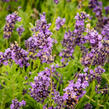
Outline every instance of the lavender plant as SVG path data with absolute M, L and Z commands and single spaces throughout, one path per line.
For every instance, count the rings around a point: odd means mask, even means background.
M 15 12 L 11 14 L 9 14 L 6 18 L 6 24 L 4 28 L 4 38 L 10 39 L 8 38 L 10 38 L 13 31 L 15 25 L 17 21 L 21 21 L 21 17 L 18 16 L 16 12 Z
M 0 68 L 0 109 L 61 109 L 108 109 L 109 105 L 109 65 L 109 37 L 108 32 L 109 18 L 109 2 L 102 0 L 102 2 L 98 0 L 80 0 L 76 1 L 66 0 L 50 0 L 42 1 L 44 0 L 36 1 L 32 0 L 28 1 L 17 0 L 2 0 L 0 3 Z

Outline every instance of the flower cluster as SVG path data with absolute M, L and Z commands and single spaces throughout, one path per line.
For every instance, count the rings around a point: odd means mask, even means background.
M 102 30 L 102 32 L 101 32 L 104 37 L 104 40 L 109 40 L 109 24 L 108 24 L 104 25 L 104 26 Z
M 31 98 L 32 97 L 38 102 L 39 102 L 43 103 L 46 98 L 47 98 L 50 93 L 50 89 L 51 81 L 50 77 L 51 73 L 50 69 L 46 68 L 48 69 L 46 69 L 43 71 L 39 73 L 38 72 L 38 76 L 34 78 L 34 83 L 31 83 L 32 88 L 30 89 L 31 93 L 30 91 Z
M 82 64 L 86 66 L 93 65 L 104 65 L 104 64 L 109 62 L 109 57 L 108 59 L 109 55 L 109 46 L 108 42 L 103 42 L 101 47 L 99 48 L 95 48 L 93 49 L 88 53 L 84 56 L 83 56 L 81 60 Z
M 85 30 L 85 21 L 88 17 L 89 19 L 89 15 L 88 15 L 84 12 L 79 13 L 81 14 L 77 13 L 77 15 L 75 17 L 76 22 L 75 23 L 75 28 L 73 32 L 73 37 L 74 35 L 77 39 L 77 41 L 79 37 L 79 40 L 82 34 Z
M 13 99 L 15 100 L 12 100 L 12 104 L 10 105 L 10 109 L 20 109 L 21 107 L 26 105 L 26 103 L 23 99 L 20 103 L 17 99 Z
M 104 7 L 106 15 L 109 14 L 109 6 L 105 7 Z
M 105 72 L 105 68 L 104 70 L 101 66 L 96 67 L 94 70 L 88 68 L 87 66 L 84 70 L 84 72 L 88 73 L 87 74 L 89 83 L 93 81 L 94 80 L 98 81 L 97 82 L 97 86 L 96 84 L 95 91 L 98 93 L 105 93 L 106 92 L 107 94 L 107 87 L 108 89 L 107 85 L 105 88 L 102 88 L 106 90 L 103 90 L 100 88 L 102 77 L 101 75 Z M 99 89 L 99 88 L 102 90 L 101 92 Z
M 21 36 L 25 29 L 24 30 L 23 26 L 21 26 L 16 29 L 19 35 L 20 36 Z
M 59 16 L 56 20 L 56 30 L 59 30 L 65 23 L 65 18 L 61 18 Z
M 73 32 L 74 40 L 74 45 L 77 46 L 75 45 L 80 45 L 86 42 L 84 42 L 83 34 L 82 36 L 83 32 L 85 32 L 85 21 L 88 17 L 89 19 L 89 15 L 88 15 L 84 12 L 79 13 L 81 14 L 77 13 L 77 15 L 75 17 L 76 21 L 75 26 L 75 28 Z
M 65 93 L 64 92 L 63 98 L 66 103 L 66 106 L 69 108 L 74 108 L 75 104 L 77 104 L 77 103 L 80 97 L 81 98 L 86 92 L 84 89 L 89 85 L 87 79 L 87 74 L 86 73 L 84 74 L 82 73 L 78 75 L 78 78 L 76 82 L 72 81 L 74 80 L 70 81 L 70 82 L 68 86 L 64 89 Z
M 70 58 L 68 57 L 74 58 L 72 56 L 74 49 L 74 43 L 73 45 L 74 38 L 72 36 L 72 32 L 70 31 L 68 32 L 66 32 L 64 36 L 64 40 L 63 38 L 62 44 L 65 49 L 64 49 L 60 52 L 59 56 L 61 56 L 63 61 L 62 62 L 63 64 L 65 60 L 63 59 L 65 58 Z
M 6 18 L 6 24 L 4 28 L 4 38 L 10 39 L 8 38 L 10 38 L 14 28 L 17 21 L 21 21 L 21 17 L 18 16 L 16 12 L 15 12 L 11 14 L 9 14 Z
M 77 80 L 75 83 L 72 79 L 72 82 L 71 80 L 68 86 L 63 90 L 65 91 L 64 95 L 61 96 L 59 92 L 55 90 L 57 89 L 53 88 L 52 93 L 52 99 L 55 101 L 53 102 L 57 105 L 54 107 L 51 108 L 53 109 L 70 108 L 68 109 L 72 108 L 70 109 L 74 108 L 74 107 L 78 102 L 79 98 L 80 98 L 87 92 L 83 89 L 87 89 L 85 88 L 89 85 L 88 82 L 87 73 L 83 74 L 84 73 L 80 74 L 77 76 Z M 50 108 L 47 104 L 42 108 L 45 109 L 48 107 Z
M 104 69 L 99 66 L 95 68 L 95 77 L 98 83 L 99 85 L 101 81 L 101 74 L 105 72 L 105 69 Z M 93 76 L 93 71 L 92 74 Z
M 102 2 L 98 2 L 98 0 L 90 0 L 89 5 L 90 8 L 92 8 L 94 13 L 95 13 L 98 20 L 97 26 L 100 28 L 104 27 L 103 26 L 103 21 L 102 8 Z
M 31 97 L 32 97 L 38 102 L 43 103 L 46 98 L 51 96 L 52 98 L 50 99 L 54 100 L 54 102 L 58 105 L 53 109 L 57 108 L 55 109 L 61 109 L 59 108 L 63 105 L 61 105 L 63 102 L 63 97 L 61 96 L 60 95 L 58 91 L 56 91 L 57 84 L 54 83 L 57 81 L 54 82 L 55 79 L 59 79 L 60 77 L 57 73 L 54 65 L 49 69 L 50 68 L 45 68 L 45 70 L 40 72 L 40 73 L 37 74 L 39 75 L 34 78 L 34 82 L 31 83 L 31 87 L 33 88 L 30 89 L 30 93 Z M 44 107 L 44 108 L 49 106 L 49 104 L 46 104 Z
M 43 12 L 44 13 L 40 15 L 40 19 L 36 21 L 36 28 L 35 26 L 32 30 L 35 32 L 39 32 L 44 34 L 46 38 L 47 37 L 48 37 L 52 35 L 52 33 L 49 29 L 49 28 L 51 24 L 52 23 L 47 24 L 45 13 Z
M 89 32 L 88 33 L 85 37 L 85 41 L 86 40 L 90 43 L 92 47 L 101 47 L 102 45 L 101 41 L 102 39 L 102 35 L 100 35 L 97 31 L 93 30 L 92 30 Z
M 11 49 L 10 47 L 11 51 L 11 56 L 13 61 L 14 60 L 16 64 L 17 64 L 21 67 L 25 66 L 29 66 L 28 60 L 29 60 L 28 56 L 28 52 L 23 49 L 19 47 L 17 43 L 13 44 L 11 44 Z
M 53 62 L 52 50 L 53 44 L 55 41 L 55 40 L 50 37 L 52 34 L 49 29 L 50 25 L 51 24 L 47 24 L 47 22 L 45 18 L 45 13 L 42 14 L 44 15 L 40 15 L 40 21 L 39 19 L 36 23 L 36 28 L 35 26 L 32 30 L 34 31 L 33 37 L 31 37 L 27 40 L 26 41 L 26 47 L 29 49 L 27 50 L 33 53 L 31 57 L 33 58 L 35 57 L 39 57 L 39 59 L 40 59 L 42 63 L 49 63 Z M 37 35 L 36 33 L 37 31 Z
M 28 60 L 29 60 L 28 56 L 28 52 L 18 46 L 19 45 L 15 42 L 13 45 L 12 43 L 10 48 L 6 49 L 4 53 L 0 53 L 0 64 L 2 64 L 6 65 L 10 62 L 12 62 L 12 60 L 16 62 L 15 63 L 19 65 L 21 67 L 25 66 L 29 66 Z
M 95 79 L 95 81 L 96 79 L 99 85 L 101 81 L 101 77 L 102 73 L 106 72 L 105 71 L 105 69 L 104 69 L 100 66 L 96 67 L 93 71 L 91 68 L 90 70 L 87 66 L 84 70 L 85 73 L 86 71 L 88 78 L 89 83 L 90 82 Z M 88 72 L 89 72 L 89 73 L 88 74 Z
M 93 11 L 95 14 L 98 20 L 96 27 L 97 30 L 101 32 L 104 25 L 108 23 L 109 19 L 108 18 L 103 16 L 102 9 L 103 11 L 102 2 L 100 2 L 97 0 L 90 0 L 89 5 L 89 7 L 93 9 Z M 105 9 L 107 15 L 108 13 L 109 7 L 105 7 L 104 9 Z
M 4 63 L 2 64 L 6 65 L 10 62 L 9 61 L 11 62 L 12 58 L 12 52 L 10 48 L 9 48 L 5 50 L 4 55 Z
M 101 93 L 104 94 L 109 94 L 109 85 L 107 84 L 103 85 L 103 88 L 102 86 L 101 88 L 99 83 L 97 86 L 96 84 L 95 90 L 97 94 Z
M 9 60 L 11 60 L 12 59 L 11 54 L 12 53 L 9 47 L 8 49 L 6 49 L 4 53 L 2 52 L 0 52 L 0 66 L 2 64 L 7 65 Z
M 54 91 L 53 95 L 52 93 L 53 97 L 54 102 L 58 105 L 54 108 L 57 109 L 61 109 L 63 107 L 64 109 L 65 105 L 64 107 L 64 101 L 62 96 L 60 96 L 60 93 L 58 91 L 54 90 Z
M 60 96 L 59 92 L 54 89 L 52 92 L 52 97 L 53 95 L 52 100 L 54 100 L 54 104 L 55 102 L 56 106 L 50 106 L 50 108 L 48 103 L 43 106 L 43 109 L 60 109 L 66 107 L 64 105 L 64 101 L 62 96 Z
M 102 2 L 97 2 L 97 4 L 94 8 L 93 10 L 95 13 L 97 18 L 98 17 L 102 17 Z
M 83 46 L 81 45 L 85 43 L 85 39 L 84 39 L 82 34 L 85 30 L 85 19 L 90 17 L 85 13 L 83 12 L 81 13 L 79 14 L 78 12 L 77 15 L 75 17 L 76 21 L 75 26 L 75 28 L 73 32 L 69 31 L 65 33 L 64 38 L 62 42 L 62 44 L 64 48 L 60 53 L 60 56 L 62 56 L 62 63 L 63 63 L 66 61 L 64 60 L 70 57 L 73 58 L 72 53 L 73 55 L 74 49 L 76 46 L 77 45 Z
M 97 4 L 98 6 L 98 0 L 90 0 L 89 3 L 89 7 L 91 8 L 95 8 L 96 6 Z

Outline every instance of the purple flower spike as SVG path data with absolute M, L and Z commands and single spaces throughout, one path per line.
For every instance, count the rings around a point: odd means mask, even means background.
M 21 67 L 25 66 L 29 66 L 28 60 L 29 60 L 28 56 L 28 52 L 23 49 L 19 47 L 17 43 L 13 44 L 11 44 L 11 49 L 10 47 L 11 51 L 11 53 L 12 57 L 11 55 L 12 60 L 14 60 L 16 64 L 17 64 Z
M 109 6 L 105 7 L 104 7 L 106 14 L 109 14 Z
M 13 99 L 15 100 L 12 100 L 12 104 L 10 105 L 10 109 L 20 109 L 21 107 L 26 105 L 26 103 L 23 99 L 20 103 L 17 99 Z
M 86 76 L 87 78 L 87 74 L 79 74 L 77 78 L 78 78 L 76 82 L 74 84 L 74 81 L 70 81 L 69 85 L 64 89 L 65 93 L 64 92 L 63 99 L 65 103 L 66 101 L 66 107 L 73 108 L 74 108 L 75 104 L 77 104 L 77 103 L 79 99 L 80 98 L 87 92 L 83 89 L 87 89 L 85 88 L 88 87 L 88 84 L 89 86 Z
M 54 0 L 54 3 L 58 4 L 59 2 L 59 0 Z
M 101 47 L 102 44 L 101 41 L 103 39 L 102 35 L 98 34 L 98 32 L 93 30 L 92 30 L 89 32 L 88 33 L 85 37 L 85 40 L 88 41 L 90 42 L 88 43 L 90 43 L 92 47 Z
M 42 63 L 46 63 L 48 64 L 53 62 L 54 58 L 52 55 L 52 49 L 53 45 L 56 41 L 52 38 L 51 37 L 52 33 L 49 29 L 49 28 L 51 24 L 47 24 L 45 13 L 44 12 L 41 16 L 40 14 L 40 19 L 36 21 L 36 28 L 35 26 L 32 30 L 34 33 L 33 32 L 33 37 L 31 37 L 27 40 L 26 40 L 25 44 L 28 49 L 28 51 L 33 53 L 34 54 L 30 56 L 30 58 L 35 59 L 38 57 L 41 61 Z M 36 33 L 37 31 L 38 33 L 37 35 Z
M 21 36 L 25 29 L 24 30 L 23 26 L 21 26 L 17 28 L 16 31 L 18 32 L 19 36 Z
M 10 38 L 14 28 L 17 21 L 20 22 L 21 21 L 21 17 L 18 16 L 17 13 L 13 12 L 15 13 L 9 14 L 6 18 L 6 24 L 4 28 L 4 38 L 9 39 Z
M 34 83 L 31 83 L 31 87 L 33 88 L 30 89 L 31 93 L 30 92 L 31 97 L 32 97 L 38 102 L 42 102 L 40 103 L 44 102 L 45 98 L 46 99 L 50 92 L 49 90 L 50 88 L 50 81 L 51 83 L 50 76 L 50 71 L 51 70 L 47 69 L 46 70 L 39 73 L 37 77 L 34 78 Z
M 56 20 L 56 30 L 59 30 L 65 23 L 65 18 L 61 18 L 59 16 Z

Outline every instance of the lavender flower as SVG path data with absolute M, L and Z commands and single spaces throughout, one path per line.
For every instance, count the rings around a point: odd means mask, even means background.
M 85 21 L 88 17 L 89 19 L 89 15 L 88 15 L 84 12 L 79 13 L 81 14 L 77 13 L 77 15 L 75 17 L 76 21 L 75 26 L 75 28 L 73 32 L 73 35 L 76 36 L 80 37 L 85 30 Z
M 48 107 L 46 103 L 43 107 L 43 109 L 57 109 L 59 108 L 55 108 L 52 106 Z
M 60 56 L 62 57 L 62 63 L 64 64 L 66 60 L 65 59 L 70 57 L 73 58 L 72 53 L 73 55 L 74 49 L 74 42 L 73 44 L 74 38 L 72 36 L 72 32 L 70 31 L 68 32 L 66 32 L 64 36 L 64 38 L 62 42 L 62 44 L 65 49 L 62 50 L 59 55 Z
M 90 71 L 87 67 L 87 70 L 85 72 L 87 73 L 88 81 L 90 82 L 95 79 L 95 81 L 96 79 L 99 85 L 101 81 L 101 76 L 103 72 L 104 74 L 105 70 L 106 69 L 104 69 L 100 66 L 96 67 L 94 70 L 90 69 Z M 89 72 L 89 73 L 88 74 L 88 72 Z
M 104 84 L 106 85 L 104 86 L 101 92 L 104 94 L 109 94 L 109 85 L 108 84 Z
M 101 32 L 104 37 L 103 39 L 105 40 L 109 40 L 109 24 L 108 24 L 104 25 L 104 26 L 102 30 L 102 32 Z
M 21 109 L 19 108 L 26 105 L 26 103 L 23 99 L 20 103 L 17 99 L 13 99 L 15 100 L 12 100 L 12 104 L 10 105 L 10 109 Z
M 52 94 L 54 102 L 56 102 L 54 103 L 58 105 L 54 108 L 57 109 L 61 109 L 63 107 L 64 109 L 64 101 L 62 96 L 60 96 L 59 92 L 55 90 L 53 90 L 53 94 Z
M 61 18 L 59 16 L 56 20 L 56 30 L 59 30 L 65 23 L 65 18 Z
M 109 14 L 109 6 L 105 7 L 104 7 L 106 15 L 107 14 Z
M 21 26 L 16 29 L 19 35 L 20 36 L 21 36 L 25 29 L 24 30 L 23 26 Z
M 105 72 L 105 69 L 104 69 L 99 66 L 96 68 L 95 69 L 95 75 L 96 73 L 95 77 L 96 75 L 96 79 L 98 83 L 99 85 L 101 81 L 101 74 Z
M 81 48 L 82 44 L 86 43 L 84 42 L 85 38 L 84 40 L 82 33 L 85 32 L 85 20 L 90 17 L 85 13 L 83 12 L 79 14 L 78 12 L 77 15 L 75 17 L 76 21 L 75 26 L 75 28 L 73 32 L 69 31 L 65 33 L 64 38 L 62 42 L 62 44 L 64 48 L 64 50 L 63 48 L 59 55 L 60 56 L 62 57 L 62 64 L 64 64 L 68 62 L 68 58 L 71 58 L 69 57 L 73 58 L 73 56 L 72 56 L 74 51 L 74 47 L 75 49 L 76 45 L 79 45 Z
M 31 97 L 32 97 L 38 102 L 43 103 L 47 97 L 53 96 L 52 97 L 52 98 L 57 105 L 57 107 L 61 107 L 61 104 L 58 103 L 63 103 L 63 101 L 62 96 L 60 96 L 58 91 L 56 91 L 57 84 L 54 83 L 54 80 L 57 77 L 58 80 L 60 77 L 58 73 L 56 71 L 55 66 L 51 66 L 50 70 L 49 68 L 45 68 L 45 70 L 38 73 L 38 77 L 37 75 L 34 79 L 34 83 L 33 81 L 31 84 L 32 89 L 31 87 L 30 92 Z M 46 105 L 43 107 L 49 107 L 49 103 L 48 106 Z M 52 83 L 52 88 L 51 86 Z M 52 79 L 53 77 L 54 79 Z M 51 77 L 52 75 L 52 78 Z
M 29 52 L 31 52 L 35 53 L 37 49 L 37 41 L 38 43 L 37 37 L 30 37 L 27 41 L 26 39 L 25 46 L 28 48 Z
M 89 68 L 87 67 L 86 67 L 82 70 L 87 73 L 88 73 Z
M 9 48 L 5 50 L 4 55 L 4 65 L 6 65 L 10 62 L 8 61 L 11 61 L 12 57 L 12 52 L 10 48 Z
M 109 94 L 109 85 L 108 84 L 104 84 L 102 88 L 101 84 L 97 84 L 99 85 L 96 85 L 95 90 L 97 94 L 101 94 L 99 93 L 106 95 L 104 94 Z
M 44 12 L 41 16 L 40 14 L 40 19 L 36 21 L 36 28 L 35 26 L 32 30 L 35 32 L 38 32 L 39 30 L 40 34 L 44 34 L 47 38 L 48 37 L 52 35 L 52 33 L 49 29 L 49 28 L 51 24 L 47 24 L 45 13 Z
M 7 65 L 10 61 L 12 64 L 12 60 L 16 62 L 15 63 L 19 65 L 21 67 L 25 66 L 29 66 L 28 60 L 29 60 L 28 56 L 28 52 L 18 46 L 17 42 L 13 43 L 15 44 L 11 44 L 11 47 L 7 49 L 6 49 L 4 53 L 0 52 L 0 64 L 2 64 Z
M 90 6 L 89 7 L 93 9 L 93 11 L 95 14 L 97 18 L 98 22 L 97 21 L 97 26 L 96 27 L 98 31 L 101 31 L 103 27 L 104 23 L 104 19 L 102 13 L 102 2 L 98 2 L 98 0 L 90 0 L 89 4 Z
M 45 14 L 44 12 L 41 16 L 40 14 L 40 20 L 36 21 L 36 28 L 35 26 L 32 30 L 34 31 L 33 36 L 34 37 L 30 37 L 26 42 L 26 47 L 28 48 L 29 52 L 32 52 L 33 53 L 30 57 L 34 59 L 36 59 L 37 56 L 41 61 L 43 63 L 49 63 L 53 62 L 53 58 L 54 59 L 52 55 L 52 51 L 53 43 L 55 43 L 55 40 L 50 37 L 52 34 L 49 29 L 50 25 L 51 24 L 47 24 L 47 22 L 45 18 Z M 38 34 L 37 34 L 34 32 L 38 32 Z
M 98 17 L 102 16 L 102 2 L 98 2 L 98 6 L 97 4 L 93 10 L 95 13 L 97 18 Z
M 73 79 L 72 82 L 71 80 L 68 86 L 64 89 L 65 92 L 63 96 L 64 101 L 66 101 L 66 106 L 69 108 L 74 108 L 75 104 L 77 104 L 77 103 L 80 97 L 81 98 L 86 92 L 86 91 L 82 89 L 84 89 L 88 86 L 88 82 L 86 76 L 87 78 L 87 74 L 79 74 L 78 77 L 77 81 L 74 83 Z
M 29 77 L 25 76 L 25 80 L 29 79 L 27 78 Z
M 11 14 L 9 14 L 6 18 L 6 24 L 4 28 L 4 38 L 10 39 L 8 38 L 10 38 L 13 31 L 15 25 L 17 21 L 21 21 L 21 17 L 18 16 L 16 12 L 15 12 Z
M 96 6 L 97 4 L 98 6 L 98 0 L 90 0 L 89 3 L 89 7 L 91 8 L 95 8 Z
M 51 80 L 50 79 L 50 71 L 51 70 L 47 69 L 46 70 L 39 73 L 37 77 L 34 78 L 34 83 L 31 83 L 32 88 L 30 89 L 31 93 L 30 92 L 31 97 L 32 97 L 38 102 L 39 102 L 43 103 L 44 101 L 48 96 L 50 92 L 49 88 L 50 89 Z
M 10 50 L 11 48 L 12 54 L 12 60 L 14 60 L 16 64 L 17 64 L 21 67 L 25 66 L 29 66 L 28 60 L 29 60 L 28 56 L 28 52 L 23 49 L 19 47 L 17 43 L 13 44 L 12 43 Z
M 85 19 L 89 18 L 89 15 L 88 15 L 84 12 L 79 13 L 81 14 L 77 13 L 77 15 L 75 17 L 76 21 L 75 24 L 75 28 L 73 32 L 73 35 L 74 39 L 73 44 L 76 45 L 74 46 L 79 45 L 79 46 L 85 43 L 84 40 L 83 35 L 82 35 L 85 31 L 85 23 L 87 20 Z
M 96 68 L 95 69 L 95 73 L 97 73 L 101 75 L 101 74 L 105 72 L 105 69 L 104 69 L 99 66 Z
M 102 41 L 101 43 L 102 37 L 103 36 L 97 33 L 99 32 L 92 30 L 89 32 L 88 33 L 85 37 L 86 40 L 90 42 L 88 43 L 90 43 L 92 47 L 101 47 L 102 45 Z
M 109 62 L 109 58 L 108 60 L 109 54 L 109 46 L 108 42 L 104 41 L 106 42 L 103 42 L 101 47 L 99 48 L 94 48 L 88 53 L 84 56 L 82 57 L 81 61 L 83 65 L 88 66 L 92 64 L 93 65 L 104 65 L 104 64 Z
M 54 0 L 54 3 L 58 4 L 59 2 L 59 0 Z

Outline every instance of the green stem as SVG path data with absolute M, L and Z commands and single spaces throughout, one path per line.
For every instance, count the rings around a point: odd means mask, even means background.
M 87 95 L 84 96 L 89 99 L 91 101 L 95 103 L 97 102 L 95 101 Z M 100 107 L 104 107 L 104 105 L 102 105 L 98 103 L 98 104 Z
M 19 35 L 19 45 L 20 47 L 21 38 Z
M 6 48 L 8 48 L 8 39 L 6 39 Z

